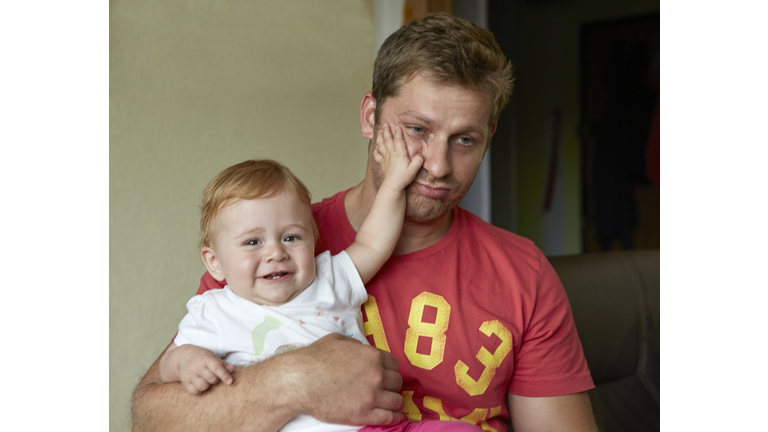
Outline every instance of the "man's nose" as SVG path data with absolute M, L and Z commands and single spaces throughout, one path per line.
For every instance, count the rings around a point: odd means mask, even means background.
M 452 165 L 450 147 L 447 137 L 439 137 L 435 136 L 428 140 L 421 142 L 420 150 L 424 158 L 424 162 L 422 166 L 433 178 L 442 178 L 448 175 L 452 172 Z

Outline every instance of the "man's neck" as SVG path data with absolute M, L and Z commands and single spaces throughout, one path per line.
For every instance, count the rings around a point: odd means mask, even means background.
M 453 211 L 449 211 L 448 214 L 434 221 L 426 223 L 416 223 L 406 219 L 399 239 L 395 247 L 393 255 L 403 255 L 424 249 L 435 244 L 449 231 L 452 221 Z M 375 186 L 368 175 L 365 180 L 347 192 L 344 202 L 345 209 L 347 217 L 354 230 L 357 232 L 372 206 L 376 193 Z

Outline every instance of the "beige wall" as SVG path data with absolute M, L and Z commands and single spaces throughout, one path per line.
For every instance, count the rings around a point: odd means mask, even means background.
M 132 389 L 171 338 L 204 271 L 197 252 L 199 197 L 204 186 L 220 169 L 249 158 L 272 158 L 287 164 L 308 186 L 316 200 L 358 183 L 364 176 L 367 142 L 360 137 L 358 107 L 364 92 L 370 89 L 374 36 L 371 0 L 304 1 L 112 0 L 110 8 L 110 431 L 129 431 L 129 402 Z

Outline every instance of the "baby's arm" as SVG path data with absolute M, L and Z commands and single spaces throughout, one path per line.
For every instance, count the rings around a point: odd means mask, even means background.
M 197 394 L 205 391 L 212 385 L 216 384 L 219 380 L 229 385 L 234 381 L 230 374 L 235 370 L 236 366 L 224 362 L 209 350 L 189 344 L 178 346 L 172 343 L 161 358 L 159 366 L 161 380 L 165 382 L 180 382 L 190 394 Z
M 410 160 L 404 143 L 402 130 L 398 127 L 394 127 L 394 138 L 387 125 L 382 125 L 376 136 L 374 156 L 375 161 L 380 164 L 384 178 L 377 193 L 370 211 L 362 224 L 354 242 L 346 250 L 356 267 L 363 282 L 367 283 L 376 273 L 391 255 L 399 238 L 402 229 L 406 204 L 405 188 L 414 180 L 423 163 L 423 157 L 419 154 L 414 155 Z

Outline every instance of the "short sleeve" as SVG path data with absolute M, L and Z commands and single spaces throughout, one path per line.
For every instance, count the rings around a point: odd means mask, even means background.
M 531 397 L 541 397 L 576 393 L 595 388 L 583 353 L 566 293 L 555 271 L 539 250 L 539 278 L 532 316 L 523 338 L 522 344 L 515 363 L 515 371 L 508 390 L 513 394 Z
M 367 293 L 363 282 L 353 262 L 346 251 L 342 251 L 331 258 L 332 262 L 334 277 L 334 288 L 337 296 L 352 305 L 359 306 L 367 301 Z M 325 254 L 330 252 L 323 252 Z
M 178 346 L 189 344 L 208 349 L 221 358 L 227 353 L 222 352 L 218 330 L 219 324 L 214 318 L 210 310 L 210 306 L 202 295 L 197 295 L 188 301 L 187 306 L 188 312 L 179 325 L 179 330 L 174 342 Z

